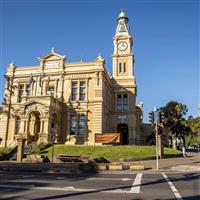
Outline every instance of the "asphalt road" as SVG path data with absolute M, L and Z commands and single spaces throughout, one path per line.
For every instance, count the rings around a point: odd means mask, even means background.
M 25 172 L 27 173 L 19 172 L 0 172 L 0 198 L 5 200 L 9 199 L 15 200 L 32 199 L 30 200 L 39 199 L 44 199 L 48 200 L 55 199 L 66 199 L 73 200 L 77 199 L 98 200 L 110 199 L 115 200 L 159 200 L 166 199 L 164 200 L 184 199 L 189 200 L 196 199 L 200 200 L 200 173 L 172 173 L 166 172 L 162 173 L 142 173 L 116 174 L 63 174 L 37 173 Z

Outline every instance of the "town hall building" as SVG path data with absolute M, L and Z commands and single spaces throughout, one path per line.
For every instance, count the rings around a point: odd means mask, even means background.
M 38 144 L 51 142 L 53 136 L 56 142 L 70 145 L 79 144 L 91 145 L 95 143 L 95 134 L 119 132 L 122 138 L 121 144 L 140 144 L 144 142 L 144 137 L 141 133 L 140 129 L 142 121 L 142 104 L 136 107 L 137 86 L 134 71 L 133 41 L 128 23 L 128 18 L 122 10 L 118 17 L 116 31 L 113 38 L 114 50 L 112 56 L 112 76 L 110 76 L 105 66 L 105 59 L 99 54 L 94 61 L 88 62 L 68 62 L 66 56 L 61 55 L 53 49 L 46 55 L 39 58 L 38 66 L 19 67 L 13 62 L 8 66 L 6 76 L 5 74 L 6 82 L 3 105 L 0 115 L 0 146 L 16 146 L 18 138 L 23 138 L 28 142 L 34 142 Z

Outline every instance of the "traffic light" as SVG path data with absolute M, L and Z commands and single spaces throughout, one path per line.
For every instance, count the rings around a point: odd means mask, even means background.
M 159 124 L 163 124 L 165 121 L 165 116 L 164 112 L 159 112 L 158 122 Z
M 149 113 L 149 122 L 152 124 L 156 123 L 155 122 L 154 113 L 153 111 Z

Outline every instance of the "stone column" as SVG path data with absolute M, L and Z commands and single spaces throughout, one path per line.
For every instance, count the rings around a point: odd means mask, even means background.
M 22 162 L 23 154 L 24 144 L 23 140 L 24 140 L 20 135 L 19 138 L 17 140 L 17 145 L 18 143 L 17 150 L 17 162 Z
M 44 121 L 44 131 L 43 129 L 44 133 L 43 131 L 43 136 L 48 142 L 50 140 L 49 127 L 49 118 L 45 118 Z
M 46 95 L 47 90 L 46 86 L 47 88 L 47 81 L 43 81 L 42 88 L 42 94 L 45 95 Z
M 57 98 L 58 94 L 58 80 L 55 80 L 55 85 L 54 83 L 55 87 L 54 85 L 55 89 L 54 96 L 55 97 Z

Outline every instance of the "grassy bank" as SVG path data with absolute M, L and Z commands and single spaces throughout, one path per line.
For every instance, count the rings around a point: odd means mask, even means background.
M 55 145 L 54 148 L 55 155 L 58 154 L 76 155 L 85 156 L 89 156 L 97 158 L 97 157 L 112 158 L 133 158 L 144 157 L 155 156 L 156 152 L 155 146 L 75 146 L 59 145 Z M 175 150 L 168 148 L 164 148 L 164 154 L 177 154 L 182 152 Z M 49 147 L 41 152 L 41 154 L 45 155 L 50 156 L 52 152 L 52 147 Z

